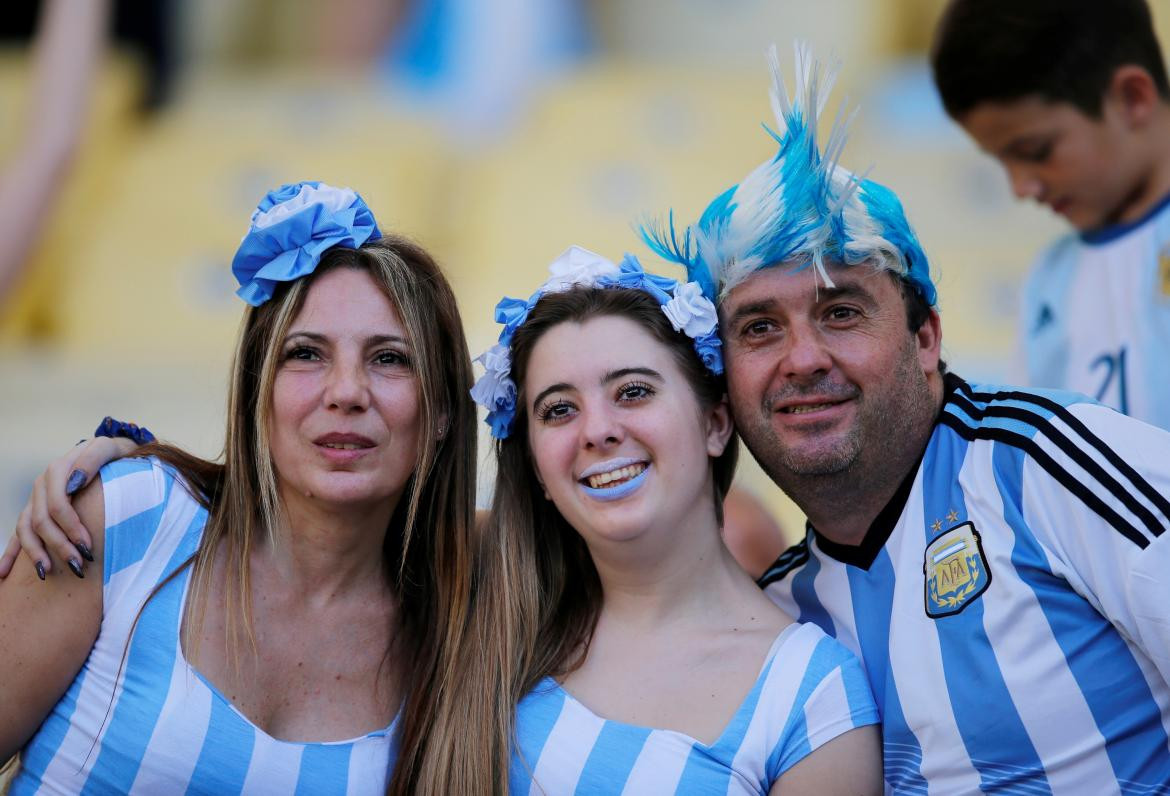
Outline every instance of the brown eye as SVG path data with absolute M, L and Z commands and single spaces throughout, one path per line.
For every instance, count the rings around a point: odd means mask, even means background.
M 749 322 L 743 328 L 743 334 L 746 336 L 761 336 L 770 332 L 775 328 L 771 321 L 762 319 L 758 319 Z
M 408 367 L 412 364 L 410 358 L 402 352 L 390 349 L 377 353 L 375 359 L 377 364 L 388 366 L 401 366 Z
M 565 419 L 573 413 L 574 407 L 568 401 L 558 400 L 544 404 L 537 408 L 534 413 L 538 421 L 545 423 L 550 423 Z
M 859 314 L 855 308 L 844 306 L 834 306 L 828 310 L 827 317 L 833 321 L 844 321 L 851 320 Z
M 649 385 L 642 382 L 631 382 L 620 387 L 618 391 L 618 400 L 624 402 L 634 402 L 643 400 L 650 397 L 655 394 L 655 390 Z
M 285 360 L 315 361 L 321 358 L 317 350 L 308 346 L 297 346 L 292 348 L 285 354 Z

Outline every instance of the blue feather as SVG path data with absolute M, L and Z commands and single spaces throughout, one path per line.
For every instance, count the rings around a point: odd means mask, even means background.
M 791 101 L 783 84 L 775 48 L 768 54 L 773 73 L 772 97 L 777 127 L 762 126 L 779 147 L 775 155 L 738 183 L 718 194 L 679 241 L 672 212 L 665 227 L 650 222 L 637 228 L 643 240 L 659 257 L 686 266 L 689 280 L 698 282 L 706 295 L 716 301 L 755 270 L 785 262 L 801 268 L 813 266 L 826 284 L 832 284 L 824 263 L 852 265 L 867 261 L 899 274 L 933 306 L 938 296 L 929 274 L 929 264 L 896 196 L 886 187 L 854 175 L 838 165 L 855 112 L 838 111 L 823 153 L 817 141 L 817 122 L 833 82 L 835 69 L 823 70 L 803 45 L 796 45 L 797 84 Z

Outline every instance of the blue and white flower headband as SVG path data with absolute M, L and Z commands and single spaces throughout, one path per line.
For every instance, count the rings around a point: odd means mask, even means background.
M 380 238 L 381 233 L 369 208 L 357 193 L 347 188 L 337 188 L 313 180 L 283 186 L 266 194 L 253 214 L 249 230 L 243 238 L 232 263 L 232 271 L 241 286 L 236 294 L 249 304 L 257 307 L 272 297 L 277 283 L 292 281 L 312 273 L 327 249 L 339 245 L 357 248 L 368 240 Z
M 724 373 L 716 310 L 696 282 L 680 283 L 673 279 L 647 273 L 633 255 L 627 253 L 619 266 L 582 247 L 571 246 L 550 265 L 550 276 L 528 300 L 505 297 L 496 305 L 495 320 L 504 325 L 498 343 L 475 360 L 484 366 L 486 372 L 476 382 L 471 391 L 472 399 L 489 411 L 486 420 L 495 439 L 506 439 L 510 434 L 517 407 L 517 387 L 511 376 L 510 345 L 516 330 L 525 323 L 531 311 L 545 294 L 567 291 L 576 286 L 602 288 L 626 288 L 644 291 L 656 299 L 674 328 L 692 338 L 696 353 L 708 370 L 717 375 Z

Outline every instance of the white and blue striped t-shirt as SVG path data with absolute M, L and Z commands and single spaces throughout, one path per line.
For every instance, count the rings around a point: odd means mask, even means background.
M 80 673 L 21 754 L 21 767 L 11 786 L 11 795 L 48 794 L 176 793 L 384 794 L 395 748 L 393 726 L 353 740 L 330 743 L 296 743 L 277 740 L 255 726 L 186 662 L 181 649 L 179 632 L 191 569 L 186 568 L 146 603 L 133 634 L 120 678 L 118 672 L 133 621 L 150 592 L 195 551 L 208 515 L 167 468 L 151 459 L 117 461 L 102 468 L 106 526 L 103 571 L 103 617 L 99 637 Z
M 680 732 L 630 725 L 597 716 L 550 678 L 543 680 L 518 705 L 516 720 L 517 749 L 510 771 L 511 791 L 515 796 L 577 794 L 764 794 L 781 774 L 818 747 L 853 728 L 877 723 L 877 712 L 856 657 L 813 625 L 791 624 L 775 639 L 755 684 L 717 740 L 708 746 Z
M 921 461 L 857 547 L 838 546 L 811 528 L 804 542 L 786 552 L 761 580 L 769 596 L 799 619 L 816 623 L 861 656 L 882 716 L 886 783 L 897 793 L 1124 794 L 1170 794 L 1170 440 L 1169 434 L 1073 394 L 972 385 L 948 375 L 946 403 Z
M 1170 430 L 1170 295 L 1170 195 L 1141 220 L 1091 233 L 1073 234 L 1061 239 L 1040 255 L 1030 272 L 1022 297 L 1020 339 L 1029 385 L 1082 392 L 1126 414 Z

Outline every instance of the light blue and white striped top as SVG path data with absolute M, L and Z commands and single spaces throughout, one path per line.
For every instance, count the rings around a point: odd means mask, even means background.
M 852 654 L 813 625 L 792 624 L 783 630 L 772 645 L 757 680 L 718 739 L 708 746 L 680 732 L 630 725 L 597 716 L 550 678 L 545 679 L 519 703 L 516 720 L 518 749 L 510 770 L 511 793 L 552 796 L 569 794 L 765 794 L 780 775 L 819 746 L 852 729 L 879 721 L 861 666 Z
M 1166 197 L 1142 219 L 1090 233 L 1069 234 L 1043 252 L 1031 269 L 1022 297 L 1020 339 L 1029 385 L 1082 392 L 1130 416 L 1170 431 L 1170 369 L 1167 365 L 1167 352 L 1170 348 L 1170 196 Z
M 21 754 L 21 768 L 12 784 L 12 796 L 31 794 L 193 793 L 198 794 L 384 794 L 394 751 L 393 726 L 353 740 L 328 743 L 293 743 L 275 739 L 256 727 L 186 662 L 181 649 L 179 632 L 191 569 L 187 567 L 146 603 L 132 638 L 120 678 L 118 673 L 133 620 L 151 591 L 195 551 L 208 515 L 169 470 L 152 459 L 114 461 L 102 469 L 106 525 L 103 582 L 104 611 L 99 637 L 82 670 Z
M 761 581 L 770 597 L 801 620 L 815 622 L 861 657 L 882 715 L 886 781 L 894 792 L 913 794 L 1170 794 L 1170 474 L 1170 435 L 1075 394 L 972 385 L 948 375 L 946 401 L 919 468 L 913 470 L 857 548 L 837 545 L 810 528 L 805 541 L 783 555 Z

